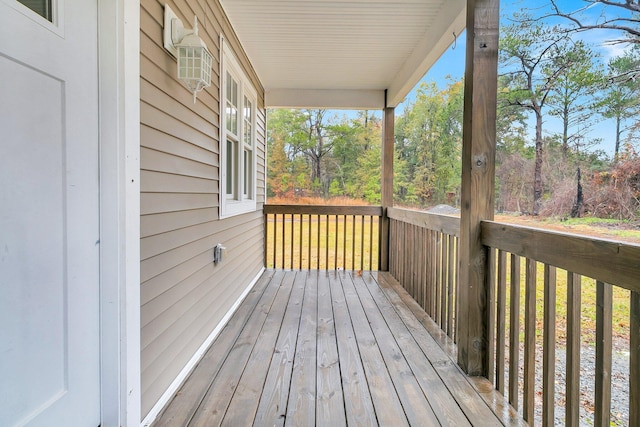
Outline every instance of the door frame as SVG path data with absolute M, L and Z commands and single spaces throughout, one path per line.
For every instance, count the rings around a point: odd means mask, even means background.
M 141 420 L 140 320 L 140 117 L 139 59 L 140 0 L 97 0 L 98 14 L 99 126 L 100 156 L 100 355 L 101 427 L 138 426 Z

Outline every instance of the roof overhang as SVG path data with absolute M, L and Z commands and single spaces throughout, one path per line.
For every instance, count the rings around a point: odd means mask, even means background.
M 265 90 L 266 107 L 361 109 L 380 109 L 398 105 L 464 29 L 467 0 L 220 0 L 235 31 Z

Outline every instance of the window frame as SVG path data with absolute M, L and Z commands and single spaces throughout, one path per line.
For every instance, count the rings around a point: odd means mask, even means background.
M 222 35 L 220 41 L 221 50 L 220 73 L 220 176 L 219 196 L 220 204 L 219 215 L 221 219 L 245 213 L 256 211 L 257 207 L 256 195 L 257 191 L 257 163 L 256 159 L 257 141 L 256 123 L 257 119 L 257 93 L 252 83 L 246 76 L 231 49 L 225 42 Z M 236 120 L 230 122 L 235 124 L 235 129 L 228 130 L 227 92 L 228 80 L 228 74 L 237 84 L 237 96 L 235 108 Z M 251 104 L 248 121 L 246 113 L 246 100 Z M 248 133 L 245 128 L 246 125 L 251 126 Z M 234 152 L 229 152 L 229 142 Z M 249 161 L 244 160 L 249 152 Z M 231 195 L 227 192 L 230 183 Z M 230 159 L 232 167 L 227 166 Z M 244 180 L 249 177 L 248 185 Z M 246 141 L 248 134 L 250 141 Z

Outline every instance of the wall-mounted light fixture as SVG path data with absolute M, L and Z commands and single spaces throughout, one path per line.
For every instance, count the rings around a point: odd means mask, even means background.
M 203 40 L 198 35 L 198 30 L 197 15 L 194 19 L 193 29 L 189 30 L 185 28 L 182 22 L 169 7 L 165 3 L 164 26 L 164 46 L 173 56 L 177 58 L 177 73 L 178 77 L 187 87 L 193 94 L 194 103 L 195 105 L 197 92 L 211 85 L 212 56 Z

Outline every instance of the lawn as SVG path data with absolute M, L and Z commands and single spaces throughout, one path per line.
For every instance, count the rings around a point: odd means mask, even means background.
M 314 215 L 310 217 L 306 215 L 285 215 L 283 230 L 283 217 L 279 215 L 277 224 L 271 215 L 266 225 L 267 229 L 266 258 L 267 268 L 279 268 L 333 270 L 337 269 L 356 270 L 378 270 L 378 232 L 379 224 L 377 218 L 357 216 Z

